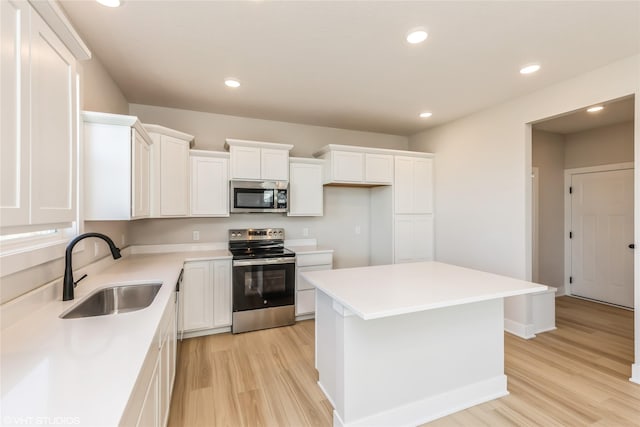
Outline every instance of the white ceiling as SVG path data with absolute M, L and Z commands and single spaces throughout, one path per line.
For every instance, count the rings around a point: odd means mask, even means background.
M 129 102 L 258 118 L 405 135 L 452 120 L 640 52 L 640 1 L 329 1 L 162 1 L 124 0 L 122 7 L 111 10 L 92 1 L 62 0 L 62 4 L 80 35 L 103 63 Z M 404 39 L 408 30 L 419 25 L 428 28 L 429 38 L 421 45 L 408 45 Z M 542 68 L 537 74 L 521 76 L 518 68 L 530 62 L 541 62 Z M 237 77 L 243 85 L 234 91 L 223 85 L 224 78 Z M 433 111 L 432 119 L 417 118 L 421 111 Z

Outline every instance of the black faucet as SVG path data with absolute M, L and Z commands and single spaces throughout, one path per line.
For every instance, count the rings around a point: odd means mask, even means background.
M 112 255 L 114 259 L 121 258 L 120 250 L 115 245 L 113 241 L 106 235 L 98 233 L 85 233 L 76 237 L 70 242 L 66 248 L 65 257 L 65 267 L 63 283 L 63 301 L 74 300 L 74 289 L 76 284 L 73 279 L 72 262 L 72 252 L 73 248 L 79 241 L 89 237 L 96 237 L 104 240 L 109 246 Z

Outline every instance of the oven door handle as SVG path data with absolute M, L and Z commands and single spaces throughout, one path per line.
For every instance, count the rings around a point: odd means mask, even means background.
M 283 264 L 295 264 L 295 257 L 278 257 L 274 258 L 267 258 L 247 260 L 233 260 L 233 267 L 250 266 L 266 265 Z

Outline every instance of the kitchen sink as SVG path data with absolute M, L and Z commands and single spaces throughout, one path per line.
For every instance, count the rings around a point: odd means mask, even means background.
M 121 285 L 108 287 L 96 290 L 90 294 L 81 302 L 77 304 L 67 311 L 59 316 L 65 319 L 89 317 L 106 315 L 130 312 L 139 310 L 149 306 L 154 300 L 162 285 L 161 283 L 144 283 L 142 284 Z

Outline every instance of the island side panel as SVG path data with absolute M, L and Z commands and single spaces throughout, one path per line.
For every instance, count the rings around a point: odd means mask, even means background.
M 316 360 L 315 365 L 319 375 L 318 384 L 321 388 L 334 408 L 336 408 L 336 401 L 342 402 L 342 390 L 340 390 L 340 400 L 337 399 L 338 389 L 337 378 L 338 362 L 338 358 L 343 356 L 343 342 L 342 325 L 340 325 L 340 331 L 338 331 L 338 313 L 334 312 L 332 299 L 323 292 L 316 288 L 315 338 L 316 344 L 315 352 Z M 344 368 L 341 365 L 340 370 Z
M 334 317 L 335 338 L 342 341 L 343 348 L 336 347 L 336 381 L 334 407 L 340 424 L 351 425 L 419 424 L 476 404 L 507 394 L 504 369 L 503 318 L 503 298 L 372 320 L 364 320 L 356 316 Z M 319 364 L 320 378 L 325 378 L 322 371 L 323 366 Z

